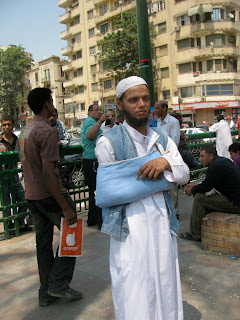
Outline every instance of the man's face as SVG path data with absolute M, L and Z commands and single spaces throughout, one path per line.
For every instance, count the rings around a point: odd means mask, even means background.
M 118 109 L 123 111 L 124 117 L 127 122 L 128 123 L 134 127 L 137 127 L 145 125 L 147 123 L 150 111 L 150 98 L 149 89 L 145 86 L 147 85 L 139 85 L 129 89 L 124 93 L 123 100 L 117 99 L 117 103 Z
M 154 107 L 154 112 L 158 118 L 161 118 L 164 114 L 165 116 L 166 111 L 166 107 L 161 107 L 161 104 L 160 103 L 156 103 Z
M 53 126 L 54 127 L 58 118 L 58 114 L 54 111 L 53 115 L 49 118 L 49 121 L 52 127 Z
M 207 154 L 205 150 L 202 150 L 200 153 L 199 162 L 200 160 L 200 163 L 204 166 L 202 167 L 207 167 L 212 161 L 214 158 L 215 157 L 211 154 Z
M 14 128 L 14 125 L 11 120 L 3 120 L 2 123 L 2 128 L 4 133 L 7 134 L 12 133 Z
M 101 110 L 100 106 L 96 105 L 93 105 L 93 107 L 92 111 L 89 112 L 89 116 L 90 116 L 95 119 L 98 120 L 100 119 L 101 115 Z
M 236 152 L 230 151 L 231 158 L 232 160 L 240 154 L 240 152 L 238 151 Z
M 115 112 L 111 110 L 110 109 L 107 113 L 109 118 L 111 122 L 111 124 L 114 124 L 115 118 Z

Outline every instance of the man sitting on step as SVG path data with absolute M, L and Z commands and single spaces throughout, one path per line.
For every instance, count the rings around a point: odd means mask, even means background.
M 179 237 L 188 240 L 194 240 L 201 241 L 201 223 L 203 218 L 210 212 L 219 212 L 235 214 L 240 214 L 240 171 L 229 158 L 217 156 L 216 149 L 212 146 L 208 145 L 203 147 L 201 151 L 199 160 L 204 167 L 208 167 L 206 174 L 206 179 L 200 184 L 188 184 L 185 188 L 186 195 L 194 195 L 194 200 L 190 224 L 190 232 L 181 233 Z

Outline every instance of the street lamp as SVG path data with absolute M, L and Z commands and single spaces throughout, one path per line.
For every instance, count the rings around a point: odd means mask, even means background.
M 182 100 L 180 94 L 178 97 L 179 111 L 180 114 L 181 112 L 181 106 Z

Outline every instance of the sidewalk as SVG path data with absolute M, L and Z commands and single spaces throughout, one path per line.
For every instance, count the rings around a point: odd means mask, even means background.
M 16 238 L 0 242 L 0 284 L 1 288 L 0 295 L 0 318 L 7 320 L 65 320 L 69 319 L 84 320 L 114 320 L 114 316 L 111 295 L 110 278 L 108 265 L 109 237 L 99 232 L 95 227 L 89 228 L 85 226 L 84 230 L 83 255 L 77 261 L 73 279 L 71 286 L 75 289 L 83 292 L 84 298 L 78 301 L 67 301 L 59 298 L 46 308 L 39 307 L 37 295 L 39 285 L 35 249 L 35 233 L 31 232 Z M 235 260 L 228 256 L 202 251 L 199 242 L 189 241 L 178 239 L 180 264 L 184 305 L 185 320 L 240 320 L 240 259 Z M 180 232 L 188 230 L 189 220 L 191 212 L 192 198 L 180 193 L 180 209 L 182 213 L 180 217 Z M 59 233 L 57 230 L 54 241 L 55 247 L 58 245 Z

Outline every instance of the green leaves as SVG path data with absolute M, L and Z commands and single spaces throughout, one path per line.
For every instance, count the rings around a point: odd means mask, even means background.
M 15 47 L 16 46 L 11 46 L 4 51 L 0 49 L 0 107 L 4 109 L 5 111 L 10 109 L 12 107 L 18 106 L 21 100 L 22 102 L 22 98 L 21 98 L 24 86 L 24 77 L 26 69 L 30 64 L 31 60 L 26 54 L 24 50 L 21 46 Z

